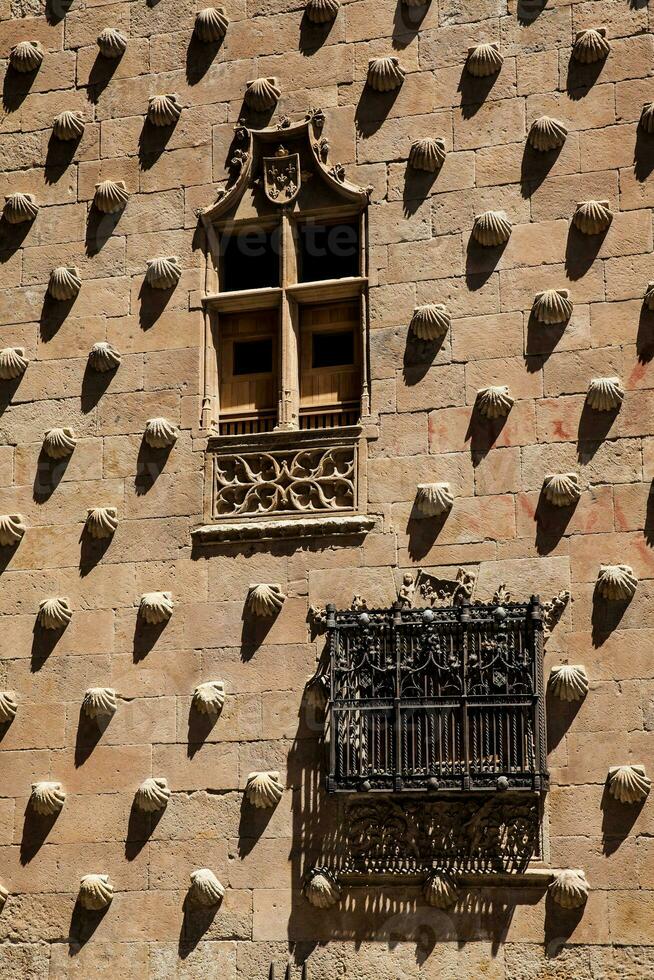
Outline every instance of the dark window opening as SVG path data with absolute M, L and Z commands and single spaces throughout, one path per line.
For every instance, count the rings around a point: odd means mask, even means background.
M 327 225 L 322 224 L 306 223 L 299 226 L 298 231 L 299 259 L 299 282 L 309 282 L 360 276 L 359 239 L 359 227 L 358 220 Z
M 273 344 L 272 337 L 248 341 L 238 341 L 233 343 L 233 376 L 269 373 L 273 372 Z
M 221 241 L 223 264 L 222 291 L 232 291 L 272 287 L 280 287 L 280 229 L 267 230 L 258 228 L 251 228 L 244 231 L 223 234 Z
M 350 331 L 340 331 L 336 332 L 318 332 L 312 334 L 312 368 L 325 368 L 344 365 L 350 365 L 354 363 L 354 333 Z

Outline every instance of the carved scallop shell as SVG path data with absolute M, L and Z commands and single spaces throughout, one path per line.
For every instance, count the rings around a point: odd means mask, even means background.
M 0 913 L 4 907 L 9 896 L 9 892 L 7 888 L 6 888 L 0 884 Z
M 308 875 L 304 885 L 304 893 L 307 900 L 312 906 L 322 909 L 328 909 L 335 906 L 341 899 L 341 888 L 333 875 L 325 869 L 315 869 Z
M 568 909 L 579 908 L 587 901 L 589 886 L 583 871 L 571 870 L 565 870 L 558 873 L 553 881 L 549 886 L 548 891 L 553 901 L 562 907 Z
M 59 782 L 45 781 L 41 781 L 32 784 L 30 799 L 30 805 L 36 813 L 46 816 L 58 813 L 63 807 L 65 800 L 65 794 Z
M 642 110 L 639 123 L 644 132 L 648 134 L 654 134 L 654 102 L 644 103 Z
M 623 601 L 631 599 L 636 591 L 638 582 L 631 567 L 625 564 L 618 565 L 600 565 L 596 586 L 599 595 L 608 600 Z
M 432 173 L 438 172 L 443 165 L 446 155 L 445 142 L 441 138 L 426 137 L 415 140 L 411 145 L 408 162 L 413 169 Z
M 118 524 L 117 509 L 114 507 L 98 507 L 87 510 L 86 528 L 90 536 L 96 539 L 105 539 L 111 537 L 117 529 Z
M 175 287 L 179 281 L 182 271 L 180 261 L 177 256 L 171 256 L 167 257 L 160 257 L 146 261 L 146 269 L 145 280 L 148 286 L 158 289 L 171 289 Z
M 225 700 L 225 694 L 224 683 L 220 681 L 211 681 L 200 684 L 196 687 L 193 694 L 193 706 L 199 713 L 216 716 L 220 714 Z
M 472 232 L 473 238 L 481 245 L 485 247 L 495 247 L 508 241 L 511 234 L 512 226 L 503 212 L 495 211 L 489 211 L 475 216 Z
M 546 477 L 543 484 L 543 489 L 544 495 L 547 501 L 557 507 L 567 507 L 578 501 L 581 495 L 581 489 L 579 483 L 579 478 L 577 474 L 573 472 L 567 473 L 553 474 Z
M 14 379 L 22 375 L 28 367 L 28 362 L 24 356 L 24 349 L 20 347 L 16 348 L 8 347 L 0 350 L 0 379 L 5 380 L 9 380 Z
M 109 342 L 98 342 L 93 345 L 89 354 L 89 363 L 92 368 L 99 372 L 106 372 L 114 370 L 121 364 L 121 354 Z
M 114 28 L 108 27 L 101 31 L 97 38 L 97 44 L 103 57 L 110 59 L 116 59 L 121 57 L 124 53 L 128 44 L 127 38 L 118 30 Z
M 339 0 L 308 0 L 306 7 L 306 13 L 307 17 L 312 23 L 319 24 L 327 23 L 334 20 L 338 13 L 340 5 Z
M 113 898 L 113 887 L 107 874 L 89 874 L 81 877 L 78 895 L 79 904 L 85 909 L 89 911 L 98 911 L 109 906 Z
M 577 702 L 583 700 L 587 694 L 589 685 L 585 668 L 581 665 L 558 665 L 553 667 L 550 674 L 549 683 L 553 694 L 560 700 L 570 702 Z
M 466 61 L 466 69 L 468 73 L 475 77 L 486 77 L 499 73 L 503 63 L 503 58 L 496 43 L 482 43 L 468 49 L 468 53 Z
M 281 97 L 281 89 L 276 77 L 269 77 L 265 78 L 258 78 L 247 82 L 244 98 L 246 104 L 255 111 L 259 112 L 266 111 L 274 107 Z
M 609 377 L 607 378 L 598 378 L 592 379 L 589 385 L 587 396 L 587 401 L 591 408 L 597 411 L 610 411 L 619 407 L 622 403 L 624 396 L 624 389 L 620 379 L 616 377 Z
M 476 399 L 478 411 L 487 418 L 494 419 L 507 416 L 514 403 L 514 399 L 510 394 L 507 386 L 491 386 L 478 390 Z
M 207 43 L 212 42 L 216 42 L 223 39 L 227 31 L 229 20 L 223 7 L 210 7 L 201 10 L 196 14 L 195 27 L 195 34 L 200 41 Z
M 648 284 L 644 299 L 645 304 L 649 310 L 654 311 L 654 282 L 647 283 Z
M 208 908 L 218 906 L 222 901 L 226 890 L 211 869 L 204 868 L 193 871 L 190 876 L 189 898 L 192 904 Z
M 578 203 L 572 219 L 573 224 L 583 233 L 589 235 L 596 235 L 605 232 L 609 227 L 612 221 L 613 213 L 610 209 L 608 200 L 599 201 L 591 200 Z
M 36 71 L 40 66 L 44 57 L 43 49 L 38 41 L 22 41 L 12 47 L 10 53 L 9 59 L 11 66 L 16 72 L 23 73 L 28 73 Z
M 72 611 L 68 599 L 63 597 L 51 597 L 40 602 L 37 619 L 40 626 L 45 629 L 54 630 L 60 630 L 67 626 L 72 617 Z
M 266 617 L 270 617 L 276 615 L 281 609 L 286 597 L 282 591 L 281 585 L 270 583 L 262 583 L 258 584 L 250 585 L 247 598 L 247 605 L 249 609 L 255 616 Z
M 534 299 L 532 310 L 534 318 L 539 322 L 548 325 L 567 323 L 573 313 L 573 304 L 570 299 L 569 289 L 549 289 L 537 294 Z
M 444 337 L 450 325 L 450 318 L 445 306 L 441 304 L 427 304 L 415 308 L 410 323 L 410 330 L 421 340 L 435 340 Z
M 404 81 L 405 73 L 397 57 L 393 56 L 374 58 L 369 60 L 367 76 L 367 84 L 374 90 L 380 92 L 386 92 L 398 89 Z
M 179 432 L 176 426 L 168 420 L 161 417 L 148 420 L 144 431 L 144 437 L 145 441 L 151 448 L 160 449 L 173 446 L 179 437 Z
M 610 45 L 606 38 L 606 32 L 605 28 L 599 28 L 597 29 L 588 29 L 577 32 L 573 45 L 572 52 L 574 59 L 583 64 L 590 64 L 602 60 L 608 56 L 610 49 Z
M 540 152 L 547 152 L 561 147 L 565 142 L 568 131 L 565 125 L 557 119 L 546 116 L 542 116 L 534 121 L 531 126 L 528 136 L 528 140 L 531 146 L 536 150 Z
M 73 429 L 69 427 L 55 428 L 46 431 L 43 444 L 43 450 L 47 456 L 53 459 L 60 459 L 72 454 L 76 445 L 76 438 Z
M 175 124 L 178 120 L 182 111 L 182 107 L 176 94 L 172 94 L 160 95 L 151 97 L 148 104 L 147 117 L 150 123 L 157 127 L 169 127 Z
M 417 486 L 416 501 L 416 506 L 419 512 L 426 517 L 430 517 L 439 516 L 450 510 L 453 505 L 453 498 L 448 483 L 433 483 L 431 484 L 420 484 Z
M 6 221 L 11 224 L 19 224 L 33 221 L 36 217 L 40 208 L 36 203 L 34 195 L 27 193 L 15 192 L 5 197 L 5 205 L 3 211 L 3 215 Z
M 49 294 L 56 300 L 63 301 L 67 301 L 77 296 L 81 288 L 82 283 L 77 267 L 62 267 L 54 268 L 51 273 L 48 288 Z
M 149 624 L 158 624 L 169 620 L 172 616 L 174 605 L 171 592 L 152 592 L 143 594 L 140 599 L 139 610 L 140 616 Z
M 116 712 L 117 708 L 116 691 L 110 688 L 101 688 L 89 688 L 85 693 L 82 703 L 82 708 L 87 717 L 91 719 L 97 719 L 103 717 L 111 717 Z
M 5 724 L 13 720 L 17 712 L 18 705 L 14 691 L 0 691 L 0 724 Z
M 608 774 L 608 791 L 619 803 L 631 804 L 644 800 L 650 792 L 651 780 L 647 777 L 644 766 L 639 764 L 610 767 Z
M 455 886 L 451 879 L 445 875 L 435 873 L 428 876 L 423 887 L 423 893 L 426 901 L 430 906 L 441 909 L 447 909 L 453 906 L 457 900 L 457 891 Z
M 273 808 L 278 804 L 283 794 L 283 789 L 279 772 L 273 771 L 253 772 L 248 775 L 245 793 L 249 802 L 257 808 Z
M 168 803 L 171 793 L 165 778 L 161 777 L 149 777 L 139 787 L 135 795 L 135 806 L 143 812 L 156 812 L 164 809 Z
M 83 118 L 80 113 L 66 110 L 58 115 L 53 122 L 53 132 L 56 138 L 62 141 L 71 141 L 79 139 L 82 135 L 84 131 L 85 125 Z
M 124 208 L 129 198 L 124 181 L 103 180 L 95 185 L 94 205 L 100 212 L 110 214 L 117 213 Z
M 26 530 L 22 515 L 18 514 L 8 515 L 0 515 L 0 546 L 5 547 L 16 545 L 22 538 Z

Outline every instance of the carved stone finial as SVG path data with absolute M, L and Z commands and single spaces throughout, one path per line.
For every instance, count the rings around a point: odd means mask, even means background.
M 410 148 L 408 163 L 415 170 L 433 173 L 437 173 L 443 165 L 446 155 L 445 141 L 441 138 L 424 137 L 413 141 Z
M 194 32 L 199 41 L 206 43 L 218 42 L 223 39 L 227 31 L 229 22 L 225 9 L 222 7 L 211 7 L 200 10 L 196 15 Z
M 446 307 L 442 304 L 425 304 L 414 309 L 409 329 L 421 340 L 435 340 L 441 338 L 446 334 L 451 322 Z
M 108 27 L 101 31 L 97 38 L 97 44 L 102 56 L 108 59 L 117 59 L 121 57 L 126 50 L 128 43 L 127 38 L 118 30 L 114 28 Z
M 177 256 L 169 256 L 147 260 L 145 279 L 146 284 L 152 288 L 164 290 L 173 289 L 180 280 L 182 271 L 180 260 Z
M 631 567 L 625 564 L 617 565 L 600 565 L 596 586 L 598 594 L 607 600 L 618 601 L 630 600 L 635 593 L 638 581 Z
M 433 517 L 442 515 L 451 509 L 453 505 L 454 499 L 448 483 L 431 483 L 417 485 L 416 502 L 416 506 L 419 512 L 426 517 Z
M 274 808 L 279 802 L 283 794 L 283 786 L 280 780 L 280 774 L 276 771 L 268 771 L 264 772 L 253 772 L 248 775 L 245 793 L 249 802 L 254 806 L 261 809 Z
M 504 212 L 496 211 L 489 211 L 475 216 L 472 232 L 472 237 L 481 245 L 485 247 L 496 247 L 507 242 L 511 234 L 512 226 Z
M 52 597 L 41 601 L 37 618 L 38 623 L 41 628 L 51 630 L 63 630 L 72 619 L 72 611 L 68 599 L 63 597 Z
M 59 782 L 45 781 L 41 781 L 32 784 L 30 799 L 30 805 L 34 811 L 40 815 L 47 816 L 53 815 L 61 810 L 65 801 L 66 795 Z
M 86 528 L 90 536 L 96 539 L 103 539 L 111 537 L 117 528 L 118 524 L 117 508 L 113 507 L 98 507 L 87 510 Z
M 160 417 L 147 420 L 144 432 L 144 437 L 145 441 L 151 448 L 158 449 L 168 448 L 174 445 L 179 436 L 179 431 L 175 425 L 165 418 Z
M 281 585 L 277 584 L 262 583 L 250 585 L 247 598 L 247 605 L 249 609 L 254 615 L 264 617 L 270 617 L 276 615 L 281 609 L 286 597 L 282 591 Z
M 12 547 L 19 543 L 25 533 L 26 529 L 22 515 L 18 514 L 8 515 L 0 515 L 0 547 Z
M 124 181 L 103 180 L 95 185 L 94 205 L 101 213 L 112 214 L 120 212 L 126 205 L 129 199 L 129 195 Z
M 531 126 L 529 131 L 528 140 L 531 146 L 536 150 L 540 152 L 548 152 L 561 147 L 565 142 L 568 131 L 565 125 L 560 121 L 550 117 L 542 116 L 534 121 Z
M 535 296 L 532 308 L 534 319 L 543 324 L 548 325 L 567 323 L 573 313 L 573 304 L 570 298 L 569 289 L 549 289 L 539 293 Z
M 246 83 L 246 87 L 244 99 L 247 105 L 256 112 L 261 112 L 269 110 L 276 106 L 281 96 L 281 90 L 277 77 L 268 77 L 251 80 Z
M 27 193 L 16 192 L 5 196 L 5 205 L 3 211 L 3 216 L 8 223 L 14 225 L 31 222 L 35 219 L 39 211 L 39 207 L 33 194 Z
M 577 32 L 574 41 L 572 51 L 572 55 L 574 59 L 583 64 L 591 64 L 605 59 L 608 55 L 610 51 L 610 45 L 606 38 L 606 29 L 602 27 L 597 29 L 588 29 Z
M 161 624 L 169 620 L 172 616 L 174 605 L 171 592 L 151 592 L 143 594 L 140 599 L 139 610 L 139 614 L 144 621 L 151 625 Z
M 43 50 L 39 41 L 30 40 L 20 42 L 12 47 L 10 52 L 9 61 L 12 68 L 17 72 L 27 74 L 36 71 L 42 63 L 44 56 Z
M 597 235 L 606 231 L 612 222 L 613 214 L 609 206 L 610 201 L 606 200 L 599 201 L 591 200 L 578 203 L 572 218 L 572 222 L 579 231 L 587 235 Z
M 498 73 L 502 67 L 503 61 L 503 57 L 499 50 L 499 45 L 495 43 L 483 43 L 469 48 L 466 63 L 466 69 L 468 73 L 475 77 L 487 77 Z
M 57 116 L 53 122 L 53 132 L 55 137 L 61 141 L 72 141 L 77 140 L 82 136 L 85 126 L 84 120 L 81 113 L 72 111 L 64 111 Z
M 507 416 L 511 409 L 514 403 L 514 399 L 510 394 L 507 386 L 489 386 L 477 392 L 476 404 L 479 412 L 485 417 L 492 420 Z
M 89 874 L 81 877 L 78 895 L 79 904 L 85 909 L 89 911 L 98 911 L 109 906 L 113 898 L 113 887 L 107 874 Z
M 587 694 L 589 685 L 585 668 L 581 665 L 566 665 L 556 665 L 551 670 L 549 682 L 552 693 L 560 700 L 570 702 L 577 702 L 583 700 Z
M 547 501 L 557 507 L 565 507 L 570 506 L 578 501 L 581 495 L 581 488 L 579 484 L 579 477 L 575 472 L 555 474 L 546 477 L 543 484 L 543 492 Z
M 625 804 L 632 804 L 644 800 L 649 794 L 651 787 L 651 781 L 647 776 L 643 764 L 629 764 L 631 765 L 614 766 L 609 769 L 607 780 L 609 793 L 619 802 Z
M 398 590 L 397 596 L 397 600 L 403 608 L 412 608 L 414 604 L 417 589 L 414 576 L 410 571 L 403 574 L 402 584 Z
M 606 378 L 598 378 L 592 379 L 589 385 L 587 396 L 588 405 L 593 409 L 597 411 L 609 411 L 617 409 L 622 403 L 624 396 L 624 389 L 621 380 L 617 377 L 608 377 Z
M 0 724 L 6 724 L 12 721 L 17 712 L 18 704 L 16 697 L 15 692 L 11 691 L 0 691 Z
M 193 871 L 190 876 L 189 901 L 195 906 L 208 908 L 218 906 L 224 898 L 225 890 L 212 870 L 204 868 Z
M 175 93 L 154 96 L 149 99 L 147 114 L 147 118 L 151 125 L 162 128 L 173 126 L 181 116 L 182 108 L 179 98 Z
M 305 10 L 308 20 L 315 24 L 323 24 L 334 20 L 338 13 L 340 5 L 339 0 L 308 0 Z
M 54 428 L 47 430 L 44 436 L 43 447 L 43 452 L 52 459 L 58 460 L 71 455 L 75 448 L 77 442 L 73 429 L 69 427 L 63 427 L 61 428 Z
M 644 103 L 642 110 L 639 123 L 644 132 L 650 135 L 654 134 L 654 102 Z
M 193 706 L 199 713 L 217 717 L 222 710 L 225 700 L 225 689 L 223 681 L 212 681 L 202 683 L 194 689 L 192 702 Z
M 426 901 L 430 906 L 441 909 L 449 909 L 457 902 L 457 892 L 456 887 L 450 878 L 443 874 L 435 873 L 428 876 L 423 887 L 423 893 Z
M 406 74 L 400 63 L 398 57 L 392 56 L 370 59 L 368 66 L 367 81 L 368 86 L 377 92 L 388 92 L 398 89 L 403 83 Z
M 136 793 L 134 802 L 136 807 L 142 811 L 150 813 L 164 810 L 170 798 L 171 792 L 168 786 L 166 778 L 161 777 L 149 777 L 139 787 Z
M 107 342 L 98 342 L 94 344 L 89 353 L 89 363 L 92 368 L 99 372 L 108 372 L 116 369 L 121 364 L 121 354 L 114 346 Z
M 561 617 L 563 612 L 570 600 L 572 594 L 567 590 L 561 590 L 558 594 L 551 599 L 543 602 L 541 607 L 544 639 L 548 638 Z
M 48 288 L 49 295 L 54 299 L 60 301 L 67 301 L 72 299 L 77 296 L 81 288 L 82 282 L 77 267 L 59 267 L 52 270 L 49 281 Z
M 25 353 L 24 348 L 20 347 L 14 348 L 8 347 L 0 350 L 0 380 L 12 380 L 18 378 L 24 373 L 28 366 L 28 362 L 24 355 Z
M 334 875 L 325 868 L 315 868 L 307 875 L 303 889 L 307 901 L 313 906 L 322 909 L 328 909 L 338 904 L 341 898 L 341 889 Z
M 552 899 L 563 908 L 570 909 L 578 908 L 584 905 L 588 896 L 589 886 L 583 871 L 569 869 L 559 872 L 549 886 L 548 891 Z
M 87 717 L 93 720 L 100 718 L 111 717 L 115 714 L 117 707 L 116 691 L 111 688 L 89 688 L 85 693 L 82 704 L 82 708 Z

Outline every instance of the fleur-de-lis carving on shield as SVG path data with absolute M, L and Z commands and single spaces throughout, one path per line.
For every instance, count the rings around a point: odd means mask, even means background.
M 301 179 L 299 153 L 289 153 L 283 146 L 279 146 L 274 157 L 263 157 L 264 171 L 264 190 L 267 197 L 271 202 L 279 204 L 287 204 L 294 200 L 300 189 Z

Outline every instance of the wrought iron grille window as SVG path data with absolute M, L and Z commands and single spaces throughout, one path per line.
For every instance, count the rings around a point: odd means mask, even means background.
M 412 609 L 396 604 L 391 610 L 340 610 L 327 606 L 329 669 L 329 765 L 328 790 L 351 792 L 443 791 L 456 792 L 511 790 L 537 792 L 547 788 L 546 752 L 542 662 L 543 650 L 541 606 L 536 596 L 529 603 L 481 604 L 466 602 L 445 608 Z

